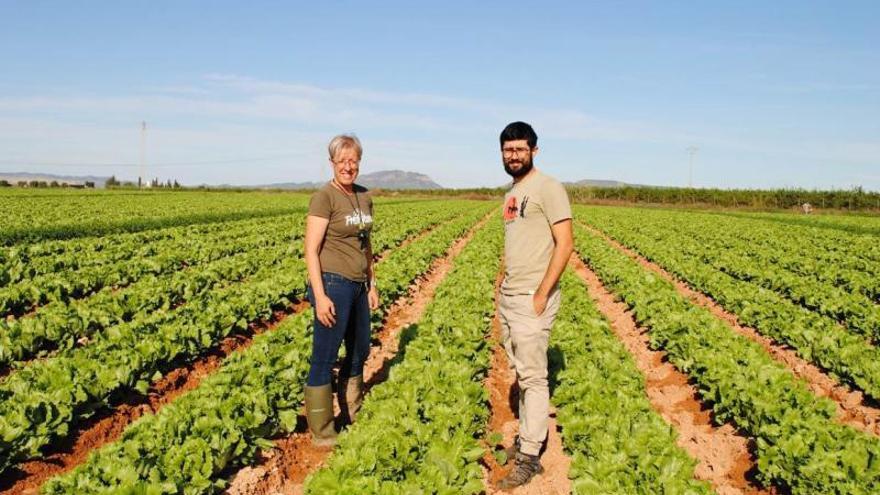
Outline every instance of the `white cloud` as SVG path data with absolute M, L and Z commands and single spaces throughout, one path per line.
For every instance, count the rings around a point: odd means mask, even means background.
M 742 130 L 680 129 L 663 122 L 621 121 L 592 115 L 582 109 L 517 105 L 437 94 L 388 92 L 361 88 L 332 88 L 214 73 L 188 85 L 147 87 L 131 94 L 108 96 L 91 95 L 11 97 L 0 98 L 0 163 L 15 159 L 37 162 L 88 163 L 137 163 L 140 120 L 149 121 L 147 156 L 152 164 L 214 161 L 217 165 L 196 165 L 167 168 L 190 183 L 257 183 L 326 178 L 325 142 L 335 133 L 354 131 L 364 139 L 368 158 L 364 165 L 373 169 L 399 168 L 425 173 L 448 186 L 497 185 L 506 179 L 500 169 L 495 140 L 502 125 L 515 118 L 535 124 L 544 145 L 549 142 L 561 148 L 578 149 L 601 147 L 616 150 L 615 165 L 622 160 L 644 164 L 627 169 L 628 179 L 638 183 L 649 163 L 678 165 L 686 145 L 700 145 L 700 164 L 719 158 L 752 154 L 776 158 L 782 163 L 825 161 L 863 167 L 878 164 L 880 142 L 813 140 L 805 143 L 776 142 Z M 574 179 L 615 170 L 576 169 L 578 163 L 594 163 L 590 156 L 561 156 L 556 149 L 555 163 L 572 163 L 559 174 Z M 254 158 L 250 166 L 229 160 Z

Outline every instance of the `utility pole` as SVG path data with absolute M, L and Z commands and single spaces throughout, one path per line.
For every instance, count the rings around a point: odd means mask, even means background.
M 145 178 L 145 150 L 146 128 L 146 122 L 142 121 L 141 131 L 140 148 L 140 173 L 138 183 L 138 187 L 141 188 L 144 182 Z
M 686 150 L 689 155 L 689 168 L 688 187 L 693 189 L 693 168 L 694 158 L 699 148 L 695 146 L 689 146 Z

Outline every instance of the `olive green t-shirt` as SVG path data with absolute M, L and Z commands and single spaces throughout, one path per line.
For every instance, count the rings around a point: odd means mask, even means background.
M 553 224 L 563 220 L 572 218 L 570 203 L 564 186 L 558 181 L 536 170 L 520 183 L 514 183 L 504 197 L 503 214 L 505 229 L 505 239 L 504 258 L 505 274 L 501 289 L 502 293 L 506 295 L 534 294 L 541 282 L 549 265 L 555 245 L 551 228 Z
M 308 214 L 328 219 L 329 223 L 319 255 L 322 272 L 336 273 L 351 280 L 361 282 L 367 280 L 367 262 L 366 253 L 358 236 L 358 232 L 361 227 L 369 233 L 373 224 L 373 205 L 371 196 L 367 189 L 355 184 L 354 188 L 355 194 L 349 196 L 329 182 L 311 196 Z

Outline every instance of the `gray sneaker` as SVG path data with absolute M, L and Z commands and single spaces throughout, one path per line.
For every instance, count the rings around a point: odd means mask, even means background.
M 518 487 L 527 483 L 536 475 L 543 473 L 543 469 L 540 463 L 540 457 L 537 455 L 529 455 L 521 452 L 517 452 L 514 461 L 514 466 L 507 476 L 499 482 L 499 488 L 504 490 Z

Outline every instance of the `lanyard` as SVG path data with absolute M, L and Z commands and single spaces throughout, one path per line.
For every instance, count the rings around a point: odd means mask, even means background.
M 356 190 L 353 186 L 353 194 L 357 203 L 357 208 L 359 224 L 358 226 L 359 230 L 365 230 L 365 224 L 363 220 L 363 213 L 360 206 L 358 196 Z M 332 184 L 344 194 L 353 210 L 355 210 L 355 204 L 351 202 L 351 194 L 346 191 L 336 180 L 335 176 L 331 181 Z

